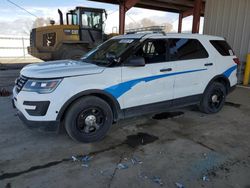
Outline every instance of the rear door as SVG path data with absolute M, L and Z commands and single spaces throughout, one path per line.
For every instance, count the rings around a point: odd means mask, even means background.
M 199 40 L 195 39 L 179 38 L 172 38 L 168 40 L 169 44 L 169 59 L 175 66 L 175 70 L 177 73 L 175 78 L 174 91 L 174 98 L 176 99 L 185 97 L 190 96 L 194 96 L 203 93 L 204 89 L 206 86 L 208 81 L 211 76 L 213 67 L 214 67 L 213 63 L 209 61 L 207 52 Z

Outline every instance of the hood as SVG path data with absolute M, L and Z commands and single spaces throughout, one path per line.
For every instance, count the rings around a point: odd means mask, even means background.
M 20 73 L 24 76 L 26 77 L 35 78 L 57 78 L 62 77 L 77 76 L 82 75 L 97 74 L 102 72 L 105 68 L 93 64 L 87 63 L 81 61 L 67 60 L 60 60 L 56 61 L 51 61 L 33 64 L 28 65 L 23 68 Z

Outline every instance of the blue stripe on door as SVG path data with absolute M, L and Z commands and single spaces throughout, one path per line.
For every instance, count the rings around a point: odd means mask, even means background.
M 121 96 L 128 91 L 134 86 L 141 82 L 147 82 L 162 78 L 170 76 L 195 72 L 204 71 L 208 69 L 197 69 L 195 70 L 191 70 L 179 72 L 165 74 L 153 76 L 146 77 L 137 79 L 124 82 L 118 84 L 107 88 L 105 88 L 105 92 L 106 91 L 111 94 L 116 98 L 118 99 Z

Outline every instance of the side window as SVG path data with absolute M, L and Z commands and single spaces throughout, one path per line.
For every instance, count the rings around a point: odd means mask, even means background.
M 234 54 L 233 50 L 231 48 L 227 42 L 223 40 L 210 40 L 210 42 L 222 56 L 233 56 Z
M 148 54 L 149 55 L 150 54 L 154 54 L 155 50 L 155 46 L 154 46 L 153 42 L 149 41 L 151 42 L 147 42 L 147 43 L 143 45 L 143 52 L 144 54 Z
M 94 12 L 88 12 L 86 11 L 82 13 L 81 16 L 82 27 L 85 28 L 89 28 L 102 29 L 102 13 Z
M 145 58 L 145 60 L 146 64 L 153 63 L 165 62 L 166 60 L 166 54 L 167 50 L 166 45 L 166 40 L 162 40 L 163 39 L 159 40 L 151 40 L 147 41 L 139 48 L 135 54 L 136 56 L 140 56 Z
M 82 14 L 81 18 L 82 16 L 82 20 L 81 24 L 82 22 L 82 27 L 85 28 L 85 27 L 89 27 L 88 24 L 88 16 L 86 14 Z
M 207 52 L 203 46 L 198 40 L 194 39 L 189 39 L 182 38 L 178 39 L 169 39 L 169 59 L 170 61 L 185 60 L 195 59 L 206 58 L 208 57 L 208 53 Z
M 71 13 L 73 14 L 69 13 L 71 14 L 67 14 L 67 18 L 68 22 L 67 24 L 70 25 L 78 25 L 78 18 L 77 14 Z

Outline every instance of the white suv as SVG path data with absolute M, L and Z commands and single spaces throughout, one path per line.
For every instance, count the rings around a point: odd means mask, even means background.
M 81 142 L 93 142 L 103 138 L 113 123 L 121 119 L 148 113 L 153 113 L 187 105 L 198 104 L 204 113 L 215 113 L 221 110 L 226 96 L 237 83 L 236 71 L 239 61 L 232 50 L 223 38 L 219 37 L 194 34 L 146 34 L 140 33 L 114 37 L 88 53 L 80 61 L 63 60 L 29 65 L 23 68 L 13 90 L 13 104 L 18 110 L 19 117 L 31 128 L 38 128 L 49 131 L 57 131 L 63 124 L 68 134 L 74 139 Z

